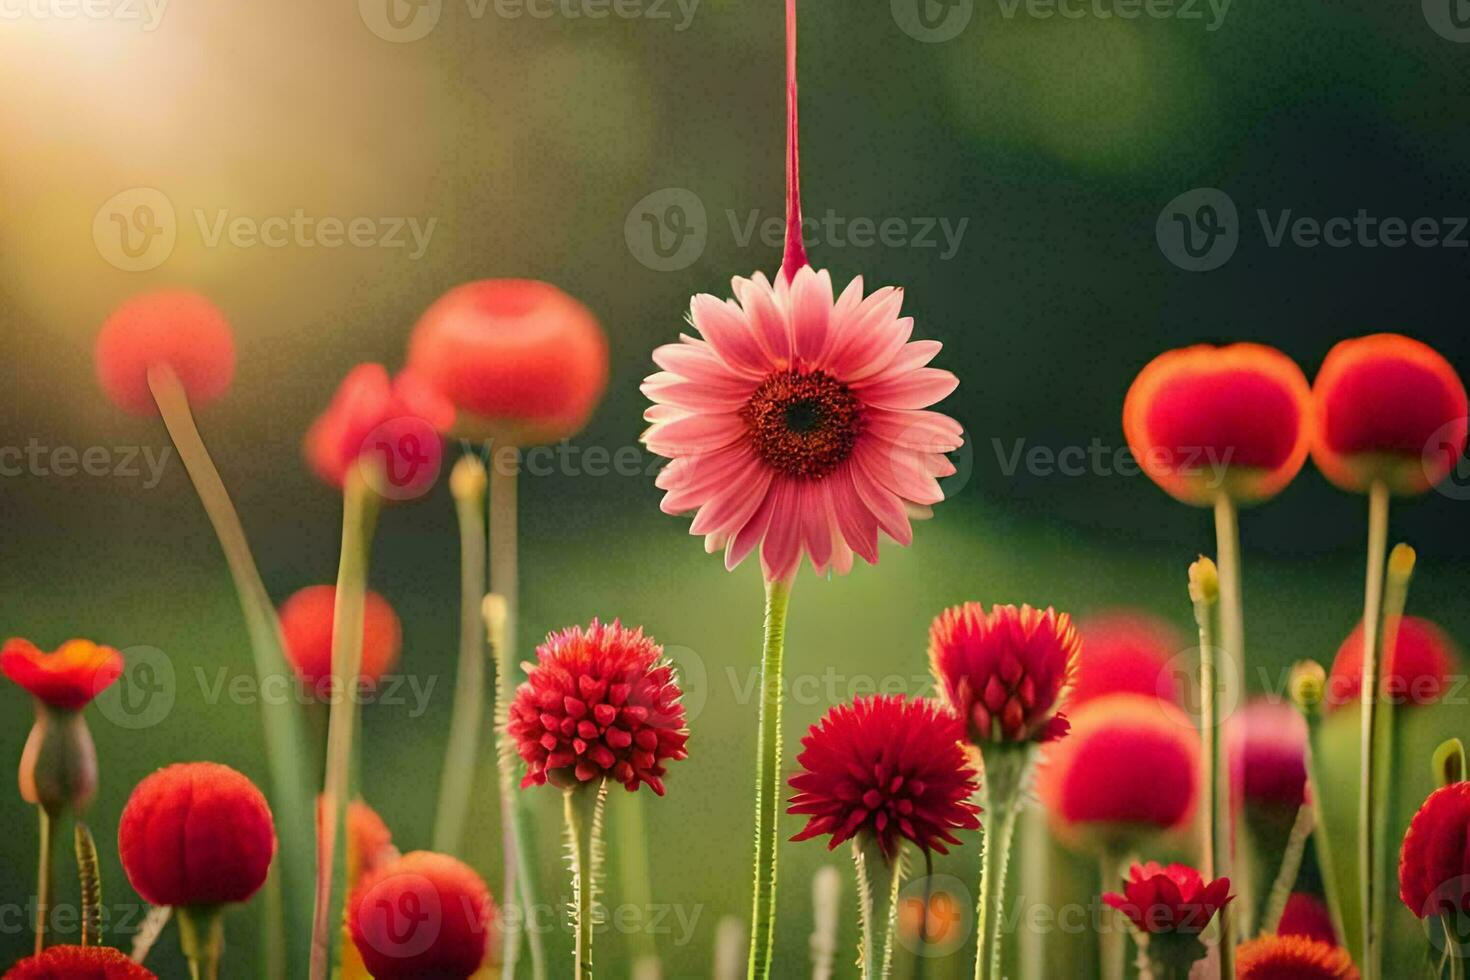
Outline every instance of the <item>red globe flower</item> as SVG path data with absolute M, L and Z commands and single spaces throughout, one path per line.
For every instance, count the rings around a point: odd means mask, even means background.
M 323 480 L 341 489 L 350 473 L 364 458 L 374 464 L 360 469 L 372 489 L 387 500 L 411 499 L 425 494 L 436 479 L 442 462 L 441 433 L 453 422 L 453 408 L 435 392 L 409 374 L 391 380 L 385 368 L 377 364 L 361 364 L 348 373 L 325 412 L 309 427 L 303 450 L 314 472 Z
M 233 335 L 222 313 L 205 297 L 188 291 L 161 291 L 134 296 L 120 305 L 104 323 L 96 342 L 95 365 L 98 378 L 107 396 L 127 412 L 146 415 L 157 411 L 147 378 L 150 367 L 167 366 L 177 377 L 194 408 L 217 399 L 228 390 L 236 367 Z
M 1165 866 L 1151 862 L 1132 864 L 1122 893 L 1106 893 L 1102 896 L 1105 903 L 1126 915 L 1138 930 L 1147 933 L 1175 932 L 1197 934 L 1203 931 L 1215 914 L 1231 900 L 1229 879 L 1224 877 L 1206 883 L 1197 869 L 1178 863 Z
M 1236 975 L 1239 980 L 1358 980 L 1359 974 L 1346 949 L 1300 936 L 1263 935 L 1238 946 L 1236 950 Z
M 1293 892 L 1285 904 L 1276 932 L 1280 936 L 1301 936 L 1331 945 L 1337 945 L 1338 939 L 1329 908 L 1323 900 L 1312 894 L 1303 892 Z
M 375 980 L 421 980 L 425 978 L 464 980 L 477 972 L 492 946 L 492 924 L 496 915 L 494 903 L 483 879 L 464 863 L 445 855 L 427 852 L 411 852 L 368 875 L 349 898 L 348 926 L 353 943 Z
M 1440 788 L 1430 794 L 1413 818 L 1401 846 L 1399 869 L 1400 899 L 1419 918 L 1470 911 L 1470 782 L 1457 782 Z
M 1090 617 L 1077 625 L 1082 644 L 1074 681 L 1067 702 L 1073 709 L 1090 700 L 1110 694 L 1129 693 L 1159 697 L 1176 704 L 1180 702 L 1182 677 L 1171 668 L 1171 662 L 1187 643 L 1170 624 L 1148 614 L 1129 610 L 1118 610 Z
M 1199 345 L 1167 352 L 1152 360 L 1135 379 L 1125 398 L 1123 423 L 1128 444 L 1141 469 L 1170 495 L 1190 505 L 1209 506 L 1223 493 L 1240 503 L 1258 502 L 1279 493 L 1301 469 L 1309 450 L 1311 407 L 1310 389 L 1300 368 L 1282 352 L 1260 344 L 1240 343 L 1221 347 Z
M 1071 847 L 1089 850 L 1101 848 L 1133 848 L 1150 835 L 1183 827 L 1193 818 L 1198 794 L 1199 737 L 1192 724 L 1179 708 L 1151 696 L 1120 694 L 1094 699 L 1073 712 L 1071 733 L 1051 747 L 1038 773 L 1037 790 L 1049 816 L 1054 834 Z
M 792 840 L 803 840 L 830 834 L 829 850 L 850 839 L 874 840 L 889 863 L 895 860 L 902 838 L 924 851 L 947 853 L 946 843 L 959 844 L 953 830 L 978 828 L 979 807 L 969 802 L 979 787 L 961 740 L 965 736 L 964 725 L 937 701 L 876 695 L 833 707 L 802 739 L 803 750 L 796 760 L 803 770 L 789 779 L 790 786 L 798 792 L 791 800 L 788 813 L 810 816 L 808 823 Z
M 458 434 L 521 446 L 560 441 L 583 428 L 605 389 L 608 376 L 608 342 L 589 309 L 550 283 L 531 280 L 504 279 L 469 282 L 450 290 L 429 307 L 412 331 L 407 366 L 452 403 L 458 413 L 454 427 Z
M 931 623 L 929 645 L 931 669 L 945 702 L 967 725 L 969 740 L 977 745 L 990 742 L 1049 741 L 1067 733 L 1067 719 L 1059 712 L 1079 658 L 1081 643 L 1068 614 L 1025 606 L 996 606 L 987 614 L 979 603 L 971 602 L 945 610 Z
M 45 653 L 28 640 L 12 637 L 0 651 L 0 670 L 11 680 L 50 707 L 72 711 L 80 710 L 120 677 L 123 669 L 123 658 L 117 650 L 82 639 L 69 640 L 52 653 Z
M 104 946 L 59 945 L 50 947 L 40 954 L 20 960 L 3 975 L 3 980 L 157 980 L 156 974 L 131 960 L 118 949 Z
M 198 906 L 247 901 L 264 883 L 277 846 L 273 818 L 265 797 L 248 778 L 227 766 L 206 762 L 171 764 L 143 779 L 131 794 L 119 821 L 119 852 L 125 873 L 138 894 L 153 905 Z
M 320 694 L 330 693 L 332 674 L 332 647 L 335 589 L 334 585 L 315 585 L 301 589 L 288 598 L 280 609 L 280 623 L 285 642 L 286 656 L 301 679 Z M 365 597 L 361 684 L 370 687 L 395 666 L 401 649 L 402 629 L 398 616 L 385 598 L 369 590 Z
M 1227 736 L 1235 802 L 1283 809 L 1294 815 L 1307 798 L 1306 756 L 1307 746 L 1306 723 L 1298 709 L 1288 702 L 1259 699 L 1249 703 L 1228 720 Z
M 1458 657 L 1453 642 L 1434 622 L 1420 617 L 1404 616 L 1400 619 L 1392 653 L 1382 658 L 1386 694 L 1397 705 L 1422 705 L 1435 703 L 1447 690 Z M 1363 630 L 1360 622 L 1339 648 L 1328 681 L 1325 699 L 1329 710 L 1360 702 L 1362 685 Z
M 529 769 L 521 786 L 551 784 L 565 789 L 611 777 L 631 791 L 644 782 L 658 795 L 664 794 L 665 761 L 685 759 L 688 730 L 674 666 L 663 658 L 662 648 L 640 630 L 627 630 L 617 621 L 605 625 L 594 619 L 588 628 L 573 627 L 548 636 L 510 706 L 508 729 Z
M 1334 484 L 1349 491 L 1366 492 L 1374 482 L 1383 481 L 1394 494 L 1419 494 L 1434 486 L 1453 470 L 1465 449 L 1467 435 L 1467 395 L 1463 383 L 1453 367 L 1434 349 L 1409 337 L 1385 333 L 1344 341 L 1330 351 L 1312 387 L 1317 417 L 1311 453 L 1319 469 Z

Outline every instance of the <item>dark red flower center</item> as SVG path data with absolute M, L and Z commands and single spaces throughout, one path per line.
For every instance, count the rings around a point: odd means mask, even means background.
M 770 376 L 753 394 L 740 413 L 751 434 L 756 453 L 768 465 L 789 476 L 816 479 L 827 476 L 849 457 L 861 432 L 861 403 L 847 386 L 821 371 L 803 373 L 789 371 Z

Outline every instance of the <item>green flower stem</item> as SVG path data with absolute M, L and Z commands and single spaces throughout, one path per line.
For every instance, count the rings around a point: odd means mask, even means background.
M 1121 913 L 1104 906 L 1099 937 L 1099 960 L 1102 980 L 1124 980 L 1128 931 Z M 1099 875 L 1102 888 L 1106 889 L 1125 878 L 1127 859 L 1119 853 L 1105 850 L 1099 861 Z
M 74 829 L 74 848 L 78 866 L 81 898 L 80 945 L 85 946 L 100 944 L 102 935 L 101 883 L 98 854 L 94 838 L 86 825 L 78 820 Z
M 1368 550 L 1364 595 L 1360 733 L 1360 790 L 1358 820 L 1359 907 L 1362 938 L 1361 960 L 1363 980 L 1378 980 L 1381 976 L 1381 924 L 1374 879 L 1379 856 L 1374 825 L 1379 791 L 1376 729 L 1382 672 L 1380 664 L 1379 644 L 1388 531 L 1389 491 L 1384 483 L 1375 480 L 1369 491 Z
M 647 910 L 653 908 L 653 892 L 650 877 L 647 823 L 642 793 L 618 793 L 615 810 L 618 868 L 618 878 L 623 892 L 621 899 L 636 908 Z M 639 928 L 631 931 L 630 942 L 634 973 L 652 971 L 652 975 L 662 975 L 658 951 L 651 929 Z
M 1141 976 L 1157 980 L 1188 980 L 1194 964 L 1207 955 L 1209 951 L 1197 934 L 1173 933 L 1163 932 L 1142 937 L 1139 961 Z
M 1372 815 L 1373 849 L 1381 865 L 1383 857 L 1391 854 L 1399 837 L 1390 838 L 1389 827 L 1390 815 L 1395 812 L 1395 773 L 1397 768 L 1398 720 L 1394 699 L 1404 692 L 1381 691 L 1377 700 L 1380 706 L 1374 737 L 1376 741 L 1374 756 L 1376 797 Z M 1415 550 L 1401 542 L 1392 549 L 1387 562 L 1384 595 L 1380 677 L 1391 677 L 1400 624 L 1407 605 L 1409 586 L 1416 559 Z M 1374 889 L 1373 904 L 1377 913 L 1370 938 L 1370 947 L 1376 956 L 1378 975 L 1382 976 L 1382 955 L 1388 908 L 1388 880 L 1397 877 L 1387 868 L 1373 875 Z
M 485 692 L 484 630 L 480 611 L 485 593 L 486 562 L 485 469 L 477 456 L 467 453 L 457 462 L 449 480 L 456 507 L 460 540 L 461 576 L 459 658 L 450 728 L 444 759 L 433 838 L 434 851 L 451 854 L 459 851 L 469 810 L 483 719 Z
M 603 816 L 607 794 L 607 782 L 604 778 L 596 787 L 586 784 L 565 790 L 563 796 L 567 851 L 574 895 L 571 912 L 574 934 L 575 980 L 589 980 L 593 977 L 592 948 L 593 935 L 599 919 L 596 906 L 602 861 Z
M 755 798 L 754 889 L 748 974 L 749 980 L 767 980 L 770 975 L 774 949 L 778 835 L 777 822 L 782 783 L 782 745 L 781 722 L 782 698 L 782 662 L 791 582 L 767 582 L 764 627 L 764 642 L 761 669 L 761 692 Z
M 1336 935 L 1345 939 L 1347 935 L 1343 911 L 1343 897 L 1332 852 L 1331 836 L 1327 831 L 1322 809 L 1323 793 L 1316 761 L 1321 756 L 1322 704 L 1325 691 L 1326 674 L 1321 665 L 1311 661 L 1301 661 L 1293 669 L 1290 682 L 1292 698 L 1305 719 L 1308 733 L 1308 748 L 1305 759 L 1308 791 L 1312 813 L 1312 822 L 1317 831 L 1312 834 L 1325 899 Z
M 1245 689 L 1245 646 L 1239 525 L 1235 502 L 1226 494 L 1220 494 L 1214 507 L 1219 584 L 1219 612 L 1221 645 L 1226 661 L 1222 666 L 1224 689 L 1243 696 Z M 1215 811 L 1225 810 L 1226 818 L 1217 821 L 1214 877 L 1229 876 L 1238 897 L 1221 912 L 1221 952 L 1222 976 L 1233 976 L 1234 945 L 1236 937 L 1250 934 L 1250 918 L 1254 900 L 1250 893 L 1251 871 L 1249 867 L 1233 868 L 1232 855 L 1238 855 L 1232 823 L 1228 816 L 1229 799 L 1226 792 Z M 1215 782 L 1229 780 L 1229 758 L 1217 748 L 1215 755 L 1218 762 Z M 1214 792 L 1220 793 L 1219 785 L 1214 785 Z
M 862 980 L 887 980 L 891 973 L 897 921 L 898 897 L 905 876 L 906 860 L 900 853 L 891 864 L 884 858 L 875 841 L 855 839 L 851 842 L 857 881 L 860 912 L 861 949 L 860 964 Z M 881 912 L 883 937 L 881 948 L 876 938 Z M 880 910 L 876 901 L 881 894 L 887 898 Z
M 39 849 L 34 950 L 34 954 L 38 955 L 44 950 L 52 884 L 52 869 L 53 833 L 55 818 L 43 807 L 38 806 L 39 820 Z
M 1262 933 L 1275 933 L 1298 877 L 1307 842 L 1311 837 L 1315 822 L 1313 809 L 1308 805 L 1303 805 L 1298 811 L 1282 856 L 1281 863 L 1267 898 L 1262 920 Z
M 224 943 L 222 909 L 218 906 L 191 906 L 176 909 L 182 951 L 189 965 L 191 980 L 218 980 Z
M 322 804 L 325 814 L 317 875 L 310 964 L 311 980 L 327 980 L 345 906 L 346 876 L 346 813 L 352 778 L 354 741 L 358 729 L 359 699 L 357 689 L 361 672 L 366 583 L 370 546 L 379 503 L 359 467 L 352 467 L 344 487 L 342 543 L 335 597 L 332 639 L 333 700 L 329 712 L 326 768 Z
M 245 617 L 258 682 L 263 685 L 275 678 L 295 676 L 284 657 L 284 644 L 276 611 L 263 584 L 238 515 L 195 424 L 185 391 L 176 375 L 165 366 L 156 366 L 148 372 L 148 384 L 165 426 L 193 484 L 222 549 Z M 315 820 L 310 777 L 302 762 L 303 730 L 297 709 L 285 699 L 260 698 L 271 798 L 280 844 L 280 861 L 287 921 L 294 925 L 282 931 L 292 950 L 291 961 L 299 963 L 306 953 L 306 934 L 299 924 L 308 921 L 312 874 L 315 863 Z
M 1202 782 L 1206 790 L 1206 812 L 1202 822 L 1204 877 L 1208 880 L 1229 875 L 1230 861 L 1231 818 L 1228 787 L 1228 768 L 1224 762 L 1220 737 L 1223 695 L 1212 632 L 1212 611 L 1223 593 L 1220 571 L 1209 559 L 1202 557 L 1190 567 L 1190 594 L 1198 631 L 1201 695 Z M 1234 936 L 1233 921 L 1228 909 L 1220 914 L 1220 952 L 1222 976 L 1234 977 Z M 1232 538 L 1236 523 L 1226 497 L 1228 513 L 1216 530 L 1223 538 Z M 1240 615 L 1238 577 L 1231 588 L 1235 607 L 1229 616 L 1237 622 Z M 1228 550 L 1231 556 L 1231 575 L 1238 576 L 1237 547 L 1233 540 Z
M 1036 749 L 1033 743 L 1018 745 L 995 743 L 982 749 L 982 803 L 987 819 L 982 855 L 977 916 L 978 941 L 974 974 L 975 980 L 1002 980 L 1002 906 L 1010 854 L 1024 790 L 1036 755 Z

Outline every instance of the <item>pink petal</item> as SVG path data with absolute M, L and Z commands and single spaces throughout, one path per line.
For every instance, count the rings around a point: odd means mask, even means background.
M 744 421 L 736 414 L 698 414 L 665 422 L 656 422 L 643 434 L 643 441 L 652 452 L 671 457 L 716 450 L 732 443 L 746 435 L 747 431 Z
M 923 452 L 936 453 L 952 452 L 963 445 L 963 429 L 957 421 L 943 414 L 931 411 L 893 410 L 870 408 L 863 413 L 863 425 L 867 433 L 886 442 Z
M 803 548 L 810 557 L 814 568 L 818 574 L 824 574 L 832 556 L 832 530 L 826 493 L 822 481 L 809 481 L 797 486 L 797 506 Z
M 942 342 L 930 340 L 921 340 L 906 343 L 894 358 L 882 371 L 881 375 L 902 374 L 926 366 L 942 349 Z
M 851 382 L 867 377 L 886 367 L 911 336 L 913 322 L 911 318 L 898 318 L 903 298 L 902 290 L 885 286 L 866 299 L 858 309 L 841 323 L 834 322 L 835 339 L 824 358 L 829 372 L 842 380 Z
M 863 501 L 856 488 L 852 462 L 850 460 L 826 478 L 825 482 L 841 536 L 848 546 L 870 564 L 876 563 L 878 559 L 877 537 L 879 525 L 875 514 Z
M 652 356 L 654 361 L 660 368 L 691 380 L 731 378 L 737 376 L 706 341 L 682 334 L 680 343 L 661 345 L 655 349 Z
M 871 439 L 857 446 L 853 459 L 859 463 L 860 469 L 879 484 L 904 500 L 922 504 L 934 504 L 943 501 L 943 495 L 934 477 L 930 475 L 920 455 L 894 446 L 886 446 Z
M 760 505 L 750 519 L 731 536 L 726 548 L 725 561 L 727 570 L 732 570 L 739 565 L 762 540 L 765 535 L 775 511 L 779 488 L 779 484 L 772 484 L 760 499 Z
M 831 279 L 828 271 L 817 272 L 806 265 L 797 274 L 791 288 L 791 317 L 794 355 L 801 362 L 812 363 L 820 357 L 827 343 L 829 330 L 829 320 L 833 307 L 833 295 Z
M 752 326 L 755 339 L 765 354 L 767 364 L 779 369 L 788 368 L 791 357 L 791 339 L 787 313 L 783 303 L 778 301 L 777 293 L 763 273 L 757 271 L 750 280 L 737 277 L 732 280 L 732 289 L 746 319 Z
M 659 372 L 648 377 L 639 388 L 651 401 L 677 405 L 696 412 L 709 413 L 734 412 L 743 407 L 757 386 L 755 379 L 712 379 L 690 380 L 670 372 Z
M 862 503 L 875 518 L 883 531 L 900 544 L 906 546 L 912 542 L 912 531 L 900 497 L 890 490 L 873 474 L 869 472 L 868 467 L 860 455 L 855 454 L 852 460 L 853 486 Z
M 958 385 L 958 378 L 949 371 L 932 368 L 921 368 L 903 375 L 897 375 L 866 385 L 853 385 L 854 390 L 865 404 L 879 408 L 912 410 L 925 408 L 947 397 Z
M 795 571 L 801 559 L 801 527 L 798 496 L 799 486 L 794 480 L 782 479 L 773 488 L 770 497 L 776 501 L 761 550 L 762 565 L 768 581 L 788 580 Z
M 752 456 L 748 465 L 732 474 L 721 489 L 711 495 L 695 517 L 690 529 L 691 533 L 727 537 L 733 535 L 747 523 L 765 498 L 774 473 Z
M 770 360 L 762 350 L 751 323 L 738 305 L 728 301 L 722 301 L 710 294 L 698 294 L 691 301 L 691 321 L 726 365 L 737 371 L 753 375 L 764 375 L 770 369 Z

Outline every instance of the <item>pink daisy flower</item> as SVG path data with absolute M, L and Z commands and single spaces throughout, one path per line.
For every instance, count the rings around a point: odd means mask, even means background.
M 653 359 L 662 370 L 646 379 L 641 389 L 655 404 L 644 413 L 651 424 L 642 439 L 652 452 L 670 459 L 657 478 L 667 514 L 695 512 L 691 533 L 704 536 L 708 552 L 723 548 L 731 570 L 757 549 L 768 581 L 790 580 L 806 556 L 819 574 L 850 571 L 855 553 L 871 564 L 877 562 L 879 530 L 904 546 L 912 540 L 910 520 L 944 498 L 936 479 L 956 472 L 945 455 L 963 443 L 962 427 L 950 417 L 925 409 L 949 395 L 959 383 L 951 372 L 926 366 L 942 348 L 938 341 L 911 341 L 913 318 L 899 316 L 903 290 L 887 286 L 865 297 L 860 276 L 835 297 L 829 273 L 802 266 L 790 282 L 781 274 L 774 284 L 761 273 L 733 280 L 734 301 L 700 293 L 692 299 L 689 321 L 700 335 L 655 349 Z

